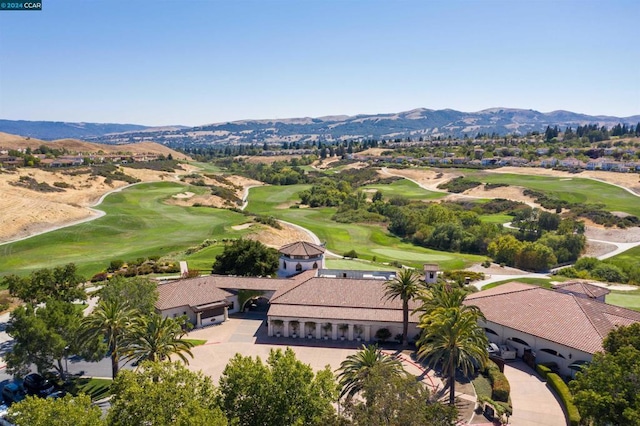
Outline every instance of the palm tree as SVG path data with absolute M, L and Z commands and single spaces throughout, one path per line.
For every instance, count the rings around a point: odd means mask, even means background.
M 395 375 L 399 376 L 406 373 L 398 359 L 385 354 L 375 345 L 366 346 L 362 345 L 361 349 L 357 352 L 347 357 L 341 364 L 339 369 L 338 380 L 341 389 L 340 398 L 347 396 L 348 400 L 358 393 L 362 389 L 364 381 L 374 367 L 380 367 L 385 369 L 385 375 L 390 376 Z
M 441 364 L 443 373 L 447 378 L 449 389 L 449 402 L 452 406 L 455 401 L 455 379 L 456 371 L 460 370 L 466 378 L 475 370 L 475 365 L 485 365 L 488 357 L 486 350 L 488 341 L 483 328 L 478 325 L 478 319 L 485 319 L 478 309 L 465 309 L 461 307 L 437 307 L 428 314 L 423 315 L 418 326 L 423 331 L 417 343 L 418 347 L 417 355 L 419 359 L 424 359 L 432 369 Z
M 102 300 L 91 314 L 83 319 L 79 336 L 80 342 L 90 342 L 100 338 L 104 339 L 108 347 L 111 359 L 112 369 L 112 376 L 115 380 L 119 367 L 119 359 L 121 354 L 123 337 L 131 330 L 132 324 L 138 314 L 134 309 L 130 308 L 128 304 L 119 300 Z
M 468 293 L 462 289 L 453 287 L 448 284 L 439 283 L 420 292 L 415 298 L 420 302 L 420 306 L 413 311 L 413 313 L 421 313 L 421 317 L 429 314 L 437 308 L 441 307 L 446 308 L 452 308 L 456 307 L 466 311 L 473 311 L 482 316 L 482 314 L 477 306 L 469 305 L 464 305 L 464 300 Z
M 419 279 L 415 270 L 411 269 L 403 269 L 394 279 L 386 282 L 386 290 L 385 295 L 388 300 L 393 300 L 399 297 L 402 301 L 403 317 L 403 325 L 402 342 L 403 346 L 408 346 L 408 333 L 409 311 L 408 302 L 417 296 L 423 287 L 419 283 Z
M 184 362 L 188 364 L 187 355 L 193 358 L 193 355 L 190 350 L 193 346 L 193 343 L 182 338 L 186 333 L 182 327 L 182 323 L 172 318 L 166 317 L 164 318 L 160 315 L 154 314 L 149 317 L 141 317 L 137 320 L 132 332 L 125 337 L 122 350 L 123 358 L 132 361 L 136 364 L 146 360 L 154 362 L 167 360 L 172 355 L 176 355 Z

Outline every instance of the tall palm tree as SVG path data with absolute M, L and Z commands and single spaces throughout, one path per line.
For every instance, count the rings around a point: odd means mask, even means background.
M 141 317 L 137 322 L 132 332 L 126 336 L 123 342 L 123 348 L 122 353 L 124 359 L 131 360 L 136 364 L 146 360 L 154 362 L 167 360 L 171 355 L 175 355 L 188 365 L 187 355 L 193 358 L 193 355 L 190 350 L 193 346 L 193 343 L 181 338 L 187 333 L 183 330 L 181 322 L 169 317 L 162 318 L 162 315 L 154 314 L 149 317 Z
M 364 344 L 359 351 L 347 357 L 340 365 L 338 377 L 338 382 L 341 387 L 340 398 L 346 397 L 350 399 L 360 391 L 366 378 L 370 373 L 373 367 L 383 367 L 387 376 L 395 375 L 399 376 L 406 373 L 402 366 L 400 361 L 396 358 L 385 354 L 375 345 L 365 346 Z
M 135 310 L 130 308 L 127 303 L 119 300 L 105 300 L 100 302 L 94 311 L 88 316 L 83 319 L 79 336 L 80 342 L 89 342 L 102 337 L 106 342 L 110 354 L 112 367 L 112 375 L 114 379 L 117 374 L 119 367 L 119 363 L 122 347 L 122 343 L 125 336 L 132 328 L 132 323 L 138 314 Z
M 419 278 L 415 270 L 411 269 L 404 269 L 392 280 L 385 282 L 386 288 L 385 295 L 388 300 L 393 300 L 399 297 L 402 301 L 403 319 L 403 325 L 402 342 L 403 346 L 407 346 L 408 344 L 409 301 L 417 296 L 423 287 L 419 282 Z
M 475 365 L 485 365 L 488 358 L 486 348 L 488 341 L 483 328 L 478 325 L 478 319 L 485 319 L 479 310 L 469 309 L 458 307 L 437 307 L 428 314 L 423 315 L 418 326 L 423 331 L 417 343 L 418 347 L 417 355 L 419 359 L 424 359 L 431 368 L 441 365 L 443 373 L 447 378 L 449 389 L 449 402 L 452 406 L 455 401 L 455 379 L 456 371 L 461 371 L 466 378 L 475 370 Z

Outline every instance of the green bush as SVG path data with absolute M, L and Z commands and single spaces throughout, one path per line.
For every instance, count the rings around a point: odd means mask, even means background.
M 358 258 L 358 254 L 355 250 L 351 250 L 346 252 L 343 254 L 343 257 L 350 258 Z
M 555 373 L 549 373 L 547 376 L 547 382 L 560 398 L 571 426 L 578 426 L 580 423 L 581 417 L 578 410 L 573 401 L 573 397 L 566 383 Z
M 509 398 L 510 390 L 510 386 L 508 381 L 505 375 L 501 373 L 498 367 L 494 363 L 490 363 L 486 370 L 487 374 L 492 386 L 492 399 L 496 401 L 504 402 L 508 402 Z

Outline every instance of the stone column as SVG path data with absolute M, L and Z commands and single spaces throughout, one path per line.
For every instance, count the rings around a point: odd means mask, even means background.
M 315 335 L 316 339 L 321 339 L 322 337 L 322 323 L 320 322 L 316 322 L 316 326 Z
M 283 336 L 285 337 L 289 337 L 289 322 L 288 320 L 284 320 L 283 329 Z
M 228 306 L 225 306 L 224 309 L 224 321 L 227 321 L 229 318 L 228 310 Z
M 331 336 L 332 340 L 337 340 L 338 336 L 338 325 L 337 323 L 333 323 L 332 326 L 332 334 Z
M 371 326 L 369 325 L 365 325 L 364 328 L 364 341 L 370 341 L 371 337 Z
M 272 321 L 267 318 L 268 334 L 269 337 L 272 337 L 274 333 L 273 330 L 273 326 Z
M 202 326 L 201 317 L 201 312 L 197 312 L 196 315 L 196 328 L 200 328 Z
M 299 336 L 299 337 L 304 338 L 306 338 L 306 322 L 304 321 L 300 321 Z
M 354 325 L 352 324 L 348 324 L 348 331 L 347 338 L 349 341 L 353 341 L 354 339 Z

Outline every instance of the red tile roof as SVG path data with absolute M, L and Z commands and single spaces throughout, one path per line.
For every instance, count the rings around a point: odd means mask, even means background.
M 402 303 L 400 299 L 388 300 L 385 295 L 385 282 L 380 280 L 329 278 L 315 277 L 280 289 L 275 293 L 270 302 L 269 316 L 284 316 L 306 318 L 334 319 L 339 320 L 390 321 L 402 322 Z M 410 315 L 410 322 L 418 322 L 418 315 Z M 409 306 L 411 310 L 418 306 L 412 302 Z
M 554 285 L 556 286 L 553 287 L 557 290 L 570 293 L 586 295 L 588 297 L 596 299 L 600 297 L 605 296 L 611 292 L 606 288 L 579 281 L 574 281 Z
M 469 295 L 464 303 L 479 306 L 488 321 L 589 353 L 594 353 L 602 350 L 602 340 L 614 327 L 640 322 L 640 312 L 635 311 L 572 295 L 522 283 L 512 282 L 484 291 Z

